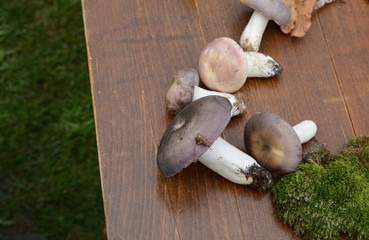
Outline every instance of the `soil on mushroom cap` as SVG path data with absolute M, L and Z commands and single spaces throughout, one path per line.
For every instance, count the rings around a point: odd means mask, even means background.
M 198 134 L 195 139 L 196 143 L 196 144 L 201 145 L 208 146 L 209 148 L 211 144 L 210 143 L 206 138 L 206 137 L 200 134 Z

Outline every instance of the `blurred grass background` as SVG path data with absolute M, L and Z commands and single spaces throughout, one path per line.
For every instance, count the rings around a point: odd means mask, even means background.
M 92 105 L 91 99 L 81 5 L 80 0 L 24 0 L 10 1 L 2 0 L 0 4 L 0 174 L 0 237 L 24 233 L 40 233 L 52 240 L 64 239 L 104 239 L 104 216 L 100 182 Z

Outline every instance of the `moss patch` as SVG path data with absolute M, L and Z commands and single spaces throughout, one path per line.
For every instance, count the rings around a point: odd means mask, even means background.
M 274 202 L 276 207 L 277 215 L 281 220 L 294 228 L 297 234 L 302 236 L 309 240 L 326 239 L 337 239 L 340 233 L 344 233 L 348 238 L 357 239 L 369 239 L 369 136 L 362 136 L 350 140 L 347 146 L 337 155 L 332 155 L 323 146 L 319 146 L 304 157 L 304 162 L 300 164 L 296 172 L 290 175 L 283 177 L 275 183 L 272 189 Z

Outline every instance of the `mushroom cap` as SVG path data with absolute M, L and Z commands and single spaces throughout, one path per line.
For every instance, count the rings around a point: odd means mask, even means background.
M 199 56 L 198 65 L 198 69 L 201 80 L 209 89 L 222 92 L 232 93 L 238 91 L 244 84 L 246 80 L 248 72 L 247 65 L 247 57 L 240 46 L 233 40 L 227 37 L 223 37 L 214 40 L 206 45 Z
M 292 2 L 295 0 L 240 0 L 241 2 L 250 7 L 260 12 L 268 19 L 274 20 L 278 25 L 282 25 L 288 23 L 291 17 L 291 11 L 290 2 Z
M 282 118 L 274 114 L 265 112 L 261 112 L 253 115 L 246 123 L 244 134 L 244 139 L 246 151 L 252 157 L 262 166 L 272 173 L 273 177 L 277 178 L 295 171 L 301 160 L 302 154 L 302 147 L 298 136 L 292 127 Z
M 157 163 L 160 170 L 166 177 L 172 176 L 188 166 L 195 161 L 205 152 L 206 152 L 223 131 L 230 120 L 232 107 L 231 104 L 227 98 L 219 96 L 207 96 L 194 101 L 182 109 L 174 118 L 164 133 L 158 149 L 157 159 Z
M 179 71 L 173 78 L 173 81 L 167 92 L 166 97 L 166 105 L 167 111 L 172 114 L 176 114 L 184 107 L 192 102 L 193 95 L 194 91 L 194 87 L 199 85 L 199 75 L 197 70 L 192 68 Z

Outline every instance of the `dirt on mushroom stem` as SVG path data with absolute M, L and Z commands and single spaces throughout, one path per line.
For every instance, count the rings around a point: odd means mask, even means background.
M 242 172 L 245 174 L 245 179 L 249 180 L 249 178 L 252 178 L 253 182 L 249 186 L 254 189 L 261 192 L 266 191 L 270 189 L 274 181 L 272 176 L 271 173 L 264 168 L 258 165 L 254 164 L 247 169 Z
M 235 97 L 237 101 L 235 101 L 232 105 L 233 108 L 238 109 L 236 110 L 241 113 L 238 114 L 241 116 L 246 113 L 246 108 L 244 100 L 243 102 L 244 96 L 245 95 L 241 92 L 238 92 L 234 94 Z

